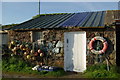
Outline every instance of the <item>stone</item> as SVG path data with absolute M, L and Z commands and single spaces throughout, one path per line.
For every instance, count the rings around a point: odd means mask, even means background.
M 61 54 L 56 54 L 57 57 L 61 57 L 63 55 Z
M 115 57 L 115 53 L 113 53 L 109 55 L 110 59 L 111 60 L 115 59 L 116 55 Z
M 51 43 L 58 40 L 62 41 L 64 44 L 64 32 L 68 32 L 79 31 L 83 31 L 82 29 L 75 29 L 77 30 L 71 29 L 67 29 L 69 30 L 44 30 L 43 29 L 42 34 L 46 36 L 46 42 L 50 42 L 51 40 Z M 94 29 L 85 29 L 84 31 L 86 31 L 87 41 L 87 49 L 88 47 L 89 42 L 94 36 L 95 38 L 95 34 L 96 32 L 100 34 L 100 36 L 107 38 L 113 43 L 114 46 L 115 44 L 115 39 L 112 38 L 115 38 L 114 31 L 107 31 L 107 30 L 105 31 L 96 29 L 92 30 Z M 31 36 L 30 31 L 25 32 L 21 32 L 9 31 L 10 41 L 14 40 L 15 38 L 21 41 L 30 42 L 31 42 Z M 61 53 L 58 53 L 54 58 L 54 54 L 53 56 L 52 51 L 49 53 L 51 56 L 48 60 L 49 60 L 48 63 L 48 64 L 53 65 L 57 65 L 55 66 L 59 65 L 59 66 L 64 64 L 64 48 L 62 48 L 60 52 Z M 115 63 L 113 62 L 115 59 L 115 54 L 113 51 L 109 56 L 112 63 Z M 58 64 L 55 62 L 56 58 L 56 56 L 59 57 L 58 62 L 60 64 Z M 86 53 L 89 54 L 90 52 L 88 49 Z M 88 57 L 87 58 L 87 63 L 89 62 L 88 59 L 89 61 Z M 103 63 L 106 63 L 106 60 L 104 60 Z M 93 57 L 89 57 L 91 60 L 92 58 Z M 96 61 L 95 64 L 97 63 Z
M 109 60 L 113 66 L 114 65 L 116 64 L 115 61 L 115 60 Z

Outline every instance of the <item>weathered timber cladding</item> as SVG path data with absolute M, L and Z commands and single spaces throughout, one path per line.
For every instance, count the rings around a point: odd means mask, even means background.
M 67 32 L 83 31 L 86 31 L 87 45 L 87 53 L 86 51 L 87 57 L 87 64 L 95 64 L 97 62 L 96 59 L 96 55 L 90 52 L 89 47 L 88 49 L 88 45 L 90 41 L 93 37 L 98 36 L 104 37 L 107 41 L 109 45 L 108 48 L 107 52 L 104 54 L 100 56 L 98 56 L 102 58 L 102 63 L 106 63 L 106 58 L 108 59 L 110 64 L 114 65 L 116 62 L 116 50 L 115 48 L 116 44 L 115 37 L 116 39 L 115 34 L 116 36 L 115 31 L 114 29 L 108 30 L 110 29 L 68 29 L 66 30 L 44 30 L 42 31 L 43 37 L 43 39 L 47 41 L 47 42 L 59 40 L 63 42 L 64 44 L 64 33 Z M 17 39 L 22 41 L 31 42 L 31 36 L 30 31 L 24 32 L 19 32 L 9 31 L 10 40 Z M 62 53 L 56 55 L 52 55 L 55 56 L 55 59 L 51 59 L 49 58 L 48 60 L 48 64 L 51 65 L 64 66 L 64 51 L 62 51 Z

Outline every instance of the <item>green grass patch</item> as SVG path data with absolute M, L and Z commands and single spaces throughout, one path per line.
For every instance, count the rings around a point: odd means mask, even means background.
M 46 77 L 45 76 L 55 77 L 59 77 L 65 75 L 65 74 L 64 70 L 52 71 L 49 72 L 45 71 L 33 71 L 32 68 L 33 66 L 28 65 L 28 63 L 23 60 L 24 59 L 13 57 L 7 59 L 3 59 L 2 64 L 2 70 L 6 72 L 17 72 L 18 74 L 18 72 L 22 74 L 33 74 L 42 76 Z
M 92 65 L 87 67 L 87 69 L 84 74 L 85 77 L 88 78 L 119 78 L 120 74 L 120 73 L 116 72 L 118 71 L 116 66 L 109 66 L 109 70 L 110 68 L 109 72 L 107 69 L 107 65 L 105 64 L 95 64 L 97 65 Z
M 22 74 L 29 74 L 27 75 L 31 74 L 36 75 L 39 77 L 58 77 L 67 76 L 67 74 L 64 70 L 52 71 L 49 72 L 45 71 L 34 71 L 33 72 L 32 67 L 35 67 L 31 65 L 27 62 L 22 59 L 22 58 L 14 56 L 15 57 L 6 58 L 2 60 L 2 68 L 3 72 L 12 72 Z M 84 78 L 119 78 L 120 74 L 120 68 L 115 66 L 110 66 L 109 69 L 110 69 L 108 72 L 107 67 L 107 65 L 105 64 L 94 64 L 96 65 L 91 65 L 87 66 L 87 70 L 83 73 L 79 75 L 82 76 Z

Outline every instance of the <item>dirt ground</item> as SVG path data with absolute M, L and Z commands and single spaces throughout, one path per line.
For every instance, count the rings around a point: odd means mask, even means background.
M 7 72 L 3 72 L 2 74 L 2 78 L 83 78 L 81 75 L 81 73 L 69 72 L 67 72 L 65 76 L 59 77 L 47 77 L 38 75 L 30 74 L 23 74 L 19 73 Z

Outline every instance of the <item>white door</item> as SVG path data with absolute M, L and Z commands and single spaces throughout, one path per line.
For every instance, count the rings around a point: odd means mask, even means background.
M 86 32 L 68 32 L 64 33 L 64 70 L 67 71 L 84 72 L 82 71 L 86 70 Z

